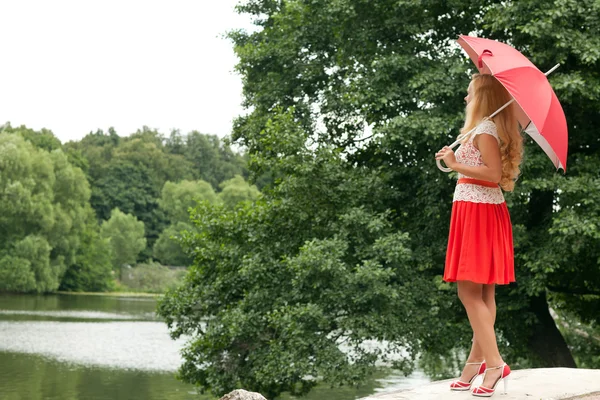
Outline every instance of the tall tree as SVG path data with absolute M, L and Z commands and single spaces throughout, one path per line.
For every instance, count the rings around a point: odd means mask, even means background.
M 200 180 L 198 181 L 190 181 L 184 180 L 177 183 L 167 181 L 163 186 L 159 203 L 160 207 L 172 222 L 189 222 L 190 216 L 189 209 L 195 206 L 198 201 L 206 201 L 210 203 L 216 203 L 218 198 L 213 188 L 208 182 Z
M 172 153 L 184 156 L 187 161 L 193 164 L 194 177 L 208 182 L 215 188 L 224 180 L 232 178 L 237 174 L 247 173 L 246 168 L 246 164 L 241 156 L 233 151 L 226 142 L 214 135 L 208 135 L 193 131 L 183 137 L 178 131 L 172 132 L 166 143 L 166 147 Z
M 124 266 L 135 264 L 138 255 L 146 246 L 146 240 L 144 236 L 144 223 L 132 215 L 124 213 L 116 208 L 111 212 L 111 216 L 109 220 L 102 223 L 100 231 L 102 237 L 106 239 L 110 244 L 113 268 L 118 271 Z
M 111 290 L 113 282 L 111 251 L 111 247 L 109 243 L 109 239 L 101 237 L 99 233 L 99 226 L 93 211 L 88 205 L 88 215 L 86 228 L 81 235 L 81 244 L 77 252 L 74 263 L 68 267 L 65 274 L 61 280 L 60 289 L 67 291 L 76 291 L 99 292 Z
M 190 264 L 192 260 L 189 255 L 185 253 L 180 244 L 181 232 L 186 231 L 194 231 L 194 228 L 190 222 L 190 215 L 189 210 L 197 205 L 197 201 L 205 201 L 212 204 L 217 202 L 218 198 L 212 186 L 207 182 L 201 180 L 197 181 L 190 181 L 184 180 L 177 183 L 167 181 L 162 190 L 159 205 L 161 209 L 167 217 L 171 224 L 162 232 L 153 247 L 153 256 L 165 265 L 186 266 Z
M 182 233 L 195 231 L 194 226 L 190 223 L 178 221 L 170 225 L 163 231 L 154 245 L 153 250 L 153 257 L 164 265 L 171 266 L 190 266 L 193 260 L 183 249 L 181 243 L 183 237 Z
M 443 264 L 447 227 L 453 182 L 435 169 L 430 156 L 445 143 L 452 142 L 462 121 L 462 99 L 473 67 L 453 42 L 459 34 L 473 32 L 507 41 L 523 51 L 544 71 L 559 61 L 564 66 L 550 78 L 564 106 L 571 134 L 569 165 L 578 165 L 563 176 L 555 173 L 536 144 L 529 141 L 522 176 L 514 194 L 506 196 L 513 214 L 519 284 L 499 293 L 504 296 L 499 324 L 509 357 L 526 356 L 531 365 L 574 366 L 573 359 L 549 312 L 548 296 L 561 293 L 579 301 L 581 314 L 598 300 L 593 289 L 599 278 L 597 252 L 597 225 L 585 221 L 597 220 L 597 209 L 578 202 L 587 196 L 584 190 L 597 184 L 596 162 L 598 140 L 589 129 L 598 119 L 598 23 L 597 2 L 590 0 L 579 2 L 452 2 L 431 1 L 427 3 L 380 1 L 366 3 L 359 1 L 327 2 L 251 2 L 239 8 L 257 16 L 264 29 L 256 34 L 232 34 L 241 60 L 239 70 L 244 75 L 247 104 L 255 110 L 238 121 L 234 136 L 253 152 L 269 152 L 260 145 L 259 135 L 275 106 L 295 106 L 296 116 L 316 142 L 339 145 L 357 164 L 381 169 L 389 184 L 387 207 L 397 210 L 396 227 L 411 234 L 417 270 L 438 277 Z M 464 315 L 448 287 L 442 286 L 448 295 L 439 297 L 440 304 L 453 304 L 456 325 L 464 324 Z M 429 335 L 427 345 L 442 352 L 448 341 L 437 339 L 454 336 Z M 572 247 L 573 232 L 584 232 L 585 246 Z M 569 285 L 559 284 L 572 275 Z M 468 344 L 468 336 L 459 341 Z
M 208 220 L 198 214 L 199 236 L 189 239 L 190 245 L 199 245 L 194 272 L 182 290 L 166 298 L 161 311 L 169 322 L 178 323 L 172 334 L 197 333 L 185 354 L 184 379 L 220 390 L 235 379 L 250 381 L 274 394 L 286 386 L 273 384 L 273 376 L 294 366 L 287 382 L 303 382 L 302 357 L 278 353 L 280 364 L 263 353 L 268 346 L 259 340 L 218 341 L 216 333 L 224 326 L 240 326 L 224 336 L 260 331 L 274 343 L 285 341 L 286 329 L 269 330 L 272 313 L 300 326 L 304 315 L 255 302 L 261 298 L 278 298 L 278 288 L 249 286 L 243 273 L 254 270 L 243 263 L 258 260 L 271 266 L 275 237 L 285 238 L 287 259 L 296 257 L 313 240 L 343 218 L 347 208 L 333 199 L 345 192 L 324 178 L 310 169 L 301 150 L 337 149 L 344 164 L 346 184 L 359 192 L 355 170 L 375 175 L 387 188 L 370 197 L 346 198 L 355 207 L 364 207 L 393 225 L 395 231 L 407 233 L 412 256 L 391 267 L 397 275 L 408 265 L 413 273 L 402 282 L 402 298 L 420 293 L 423 303 L 416 303 L 409 322 L 418 317 L 422 328 L 411 331 L 419 343 L 409 350 L 448 356 L 470 344 L 469 326 L 453 286 L 441 282 L 454 180 L 435 169 L 434 152 L 454 139 L 463 120 L 463 99 L 473 67 L 454 43 L 459 34 L 472 32 L 508 41 L 529 56 L 543 71 L 560 61 L 564 66 L 550 78 L 564 107 L 572 138 L 567 175 L 552 173 L 551 164 L 533 142 L 527 141 L 523 174 L 514 193 L 507 196 L 514 224 L 518 284 L 499 290 L 499 335 L 505 357 L 533 366 L 573 366 L 573 358 L 549 311 L 550 301 L 591 322 L 598 322 L 599 237 L 597 200 L 592 196 L 598 185 L 599 138 L 592 131 L 599 121 L 600 97 L 598 35 L 600 27 L 597 1 L 444 1 L 340 0 L 251 0 L 237 8 L 252 15 L 261 29 L 251 33 L 240 31 L 231 34 L 239 60 L 238 69 L 244 80 L 245 104 L 251 112 L 236 121 L 232 140 L 248 149 L 254 175 L 273 167 L 275 187 L 263 201 L 270 205 L 238 215 Z M 296 215 L 299 200 L 327 188 L 338 211 L 319 216 L 305 210 L 308 226 Z M 205 330 L 195 330 L 205 314 L 213 317 L 211 309 L 198 310 L 195 296 L 219 299 L 217 306 L 245 307 L 238 315 L 252 315 L 251 328 L 223 310 Z M 212 286 L 200 280 L 206 274 L 231 274 L 232 286 Z M 306 269 L 318 271 L 338 256 L 328 259 L 315 257 Z M 317 325 L 303 326 L 304 339 L 315 333 L 335 334 Z M 379 339 L 387 338 L 400 343 L 408 337 L 377 332 Z M 284 286 L 286 279 L 267 271 L 262 276 Z M 269 221 L 269 234 L 255 231 L 257 222 Z M 320 352 L 310 362 L 332 362 Z M 313 208 L 327 207 L 318 195 L 314 197 Z M 253 372 L 260 361 L 271 369 Z M 295 161 L 298 167 L 289 171 L 281 167 Z M 354 241 L 348 242 L 349 254 L 358 248 Z M 249 356 L 245 356 L 248 343 L 256 343 Z M 322 169 L 334 161 L 320 159 Z M 283 117 L 290 112 L 294 123 Z M 252 238 L 253 248 L 243 245 Z M 230 228 L 239 235 L 227 236 Z M 285 216 L 276 212 L 285 206 Z M 293 225 L 297 233 L 286 231 Z M 364 291 L 354 292 L 358 299 Z
M 126 138 L 120 138 L 112 128 L 106 134 L 102 131 L 91 133 L 78 142 L 70 142 L 65 145 L 72 161 L 85 167 L 92 187 L 91 203 L 100 221 L 109 219 L 111 210 L 115 208 L 134 215 L 144 223 L 146 228 L 146 236 L 149 246 L 139 257 L 150 258 L 153 244 L 165 227 L 166 219 L 157 204 L 161 189 L 166 180 L 180 180 L 191 176 L 191 164 L 183 156 L 167 153 L 164 147 L 164 138 L 156 131 L 145 127 Z
M 252 185 L 245 181 L 243 177 L 237 174 L 234 178 L 225 181 L 220 184 L 221 192 L 218 194 L 219 200 L 223 202 L 228 208 L 233 208 L 241 202 L 244 201 L 251 201 L 257 199 L 260 193 L 256 186 Z
M 148 258 L 155 243 L 170 221 L 158 204 L 162 188 L 166 181 L 176 182 L 204 178 L 209 179 L 213 188 L 217 188 L 220 182 L 245 171 L 245 162 L 239 154 L 234 153 L 226 143 L 217 137 L 196 132 L 183 136 L 177 131 L 172 132 L 168 140 L 158 131 L 144 127 L 128 137 L 120 138 L 112 128 L 106 133 L 99 131 L 89 134 L 79 142 L 70 142 L 65 145 L 71 161 L 86 171 L 92 187 L 92 196 L 91 203 L 100 221 L 109 219 L 111 210 L 115 207 L 132 214 L 145 223 L 148 247 L 139 257 Z
M 49 130 L 44 128 L 40 131 L 36 131 L 25 126 L 16 127 L 12 127 L 10 123 L 6 123 L 1 130 L 6 133 L 18 134 L 26 140 L 32 143 L 35 147 L 49 151 L 57 150 L 62 148 L 60 140 Z
M 367 204 L 367 199 L 377 199 L 384 186 L 377 172 L 353 167 L 333 148 L 324 146 L 313 153 L 304 146 L 304 132 L 295 124 L 292 113 L 282 113 L 264 133 L 262 143 L 275 149 L 280 156 L 276 161 L 266 158 L 259 161 L 291 178 L 275 188 L 273 193 L 253 204 L 248 202 L 232 210 L 223 205 L 200 204 L 192 215 L 198 232 L 184 234 L 184 242 L 189 253 L 194 255 L 194 264 L 183 286 L 166 296 L 158 311 L 171 327 L 173 336 L 188 335 L 191 339 L 184 354 L 185 360 L 180 372 L 181 377 L 219 395 L 239 385 L 273 398 L 285 390 L 297 394 L 305 393 L 317 383 L 317 376 L 334 385 L 358 383 L 372 370 L 377 360 L 407 348 L 417 352 L 419 332 L 422 328 L 421 318 L 413 312 L 428 305 L 427 291 L 411 291 L 403 286 L 413 272 L 406 261 L 410 258 L 406 235 L 394 232 L 386 214 L 377 212 L 378 201 Z M 387 349 L 362 346 L 368 340 L 390 340 Z M 400 362 L 396 365 L 410 371 L 411 364 Z M 353 355 L 349 356 L 339 347 L 342 343 Z
M 247 183 L 239 174 L 235 177 L 220 184 L 221 192 L 217 194 L 209 183 L 201 180 L 197 181 L 166 182 L 163 188 L 159 205 L 171 223 L 160 235 L 153 248 L 153 254 L 155 258 L 168 265 L 190 265 L 192 260 L 181 247 L 182 231 L 195 232 L 194 227 L 191 223 L 189 210 L 196 206 L 199 201 L 214 204 L 221 202 L 231 209 L 243 201 L 256 199 L 259 195 L 258 189 L 254 186 Z
M 549 311 L 549 304 L 579 317 L 581 321 L 597 324 L 600 319 L 600 206 L 596 193 L 600 187 L 600 141 L 596 128 L 600 121 L 600 2 L 591 0 L 584 1 L 528 2 L 513 1 L 496 5 L 487 12 L 487 27 L 491 35 L 510 42 L 527 53 L 535 64 L 545 71 L 558 62 L 562 65 L 550 78 L 566 114 L 569 131 L 569 154 L 566 174 L 553 174 L 546 156 L 533 144 L 528 147 L 521 185 L 513 197 L 513 218 L 520 235 L 516 238 L 522 284 L 508 301 L 521 307 L 514 307 L 515 324 L 533 321 L 526 338 L 528 344 L 545 366 L 574 366 L 573 361 Z M 508 341 L 515 341 L 515 329 L 506 329 Z
M 0 290 L 27 292 L 46 292 L 56 290 L 67 267 L 75 263 L 78 250 L 80 246 L 80 237 L 85 228 L 89 207 L 90 189 L 82 171 L 69 163 L 64 153 L 60 150 L 48 151 L 36 148 L 30 141 L 26 141 L 19 135 L 2 133 L 0 137 L 0 171 L 0 229 L 2 240 L 0 246 Z

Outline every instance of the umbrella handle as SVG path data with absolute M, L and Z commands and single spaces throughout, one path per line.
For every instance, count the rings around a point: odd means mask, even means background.
M 453 171 L 451 168 L 445 167 L 441 164 L 441 160 L 436 160 L 437 167 L 443 172 L 444 172 L 448 173 Z M 468 132 L 467 135 L 465 135 L 462 137 L 459 136 L 459 139 L 453 143 L 449 146 L 447 147 L 453 148 L 460 143 L 462 139 L 472 132 Z
M 436 160 L 437 167 L 443 172 L 448 173 L 454 171 L 450 168 L 442 166 L 441 162 L 440 160 Z
M 459 135 L 456 141 L 450 145 L 448 147 L 452 149 L 465 140 L 476 130 L 477 126 L 475 127 L 469 131 L 463 134 Z M 436 160 L 437 167 L 442 171 L 448 173 L 453 171 L 451 168 L 445 167 L 442 165 L 440 160 Z M 482 122 L 488 120 L 489 118 L 490 117 L 486 117 Z
M 466 133 L 459 135 L 456 141 L 448 147 L 453 148 L 471 135 L 477 128 L 480 124 L 492 118 L 507 107 L 512 104 L 515 100 L 513 98 L 489 116 L 484 118 L 479 124 L 472 129 Z M 452 169 L 442 166 L 440 161 L 436 160 L 437 165 L 440 170 L 447 173 L 452 171 Z

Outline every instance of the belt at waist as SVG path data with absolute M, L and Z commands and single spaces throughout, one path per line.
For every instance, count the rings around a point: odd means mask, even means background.
M 488 181 L 470 178 L 459 178 L 457 184 L 471 184 L 483 186 L 493 188 L 499 188 L 498 184 Z

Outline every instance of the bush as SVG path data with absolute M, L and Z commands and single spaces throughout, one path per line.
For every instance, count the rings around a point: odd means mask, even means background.
M 121 284 L 126 289 L 134 291 L 157 293 L 162 293 L 169 289 L 177 287 L 182 281 L 186 273 L 186 269 L 182 268 L 173 269 L 154 262 L 149 263 L 139 264 L 134 267 L 123 267 Z

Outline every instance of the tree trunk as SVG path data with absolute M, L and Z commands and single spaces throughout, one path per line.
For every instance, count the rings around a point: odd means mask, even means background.
M 573 357 L 562 335 L 558 329 L 555 322 L 550 313 L 546 293 L 544 292 L 537 296 L 530 298 L 530 310 L 534 313 L 537 318 L 537 322 L 533 329 L 533 335 L 530 340 L 529 345 L 530 349 L 538 356 L 543 367 L 576 367 Z M 530 216 L 526 226 L 533 236 L 538 236 L 540 240 L 544 240 L 543 237 L 547 235 L 547 228 L 552 224 L 552 210 L 554 194 L 552 191 L 544 191 L 534 190 L 531 194 L 531 198 L 528 211 Z
M 538 321 L 534 327 L 533 335 L 530 341 L 530 348 L 539 358 L 543 367 L 564 367 L 577 368 L 571 353 L 562 335 L 558 329 L 555 322 L 550 313 L 545 293 L 542 295 L 531 298 L 530 302 L 531 310 L 536 316 Z

